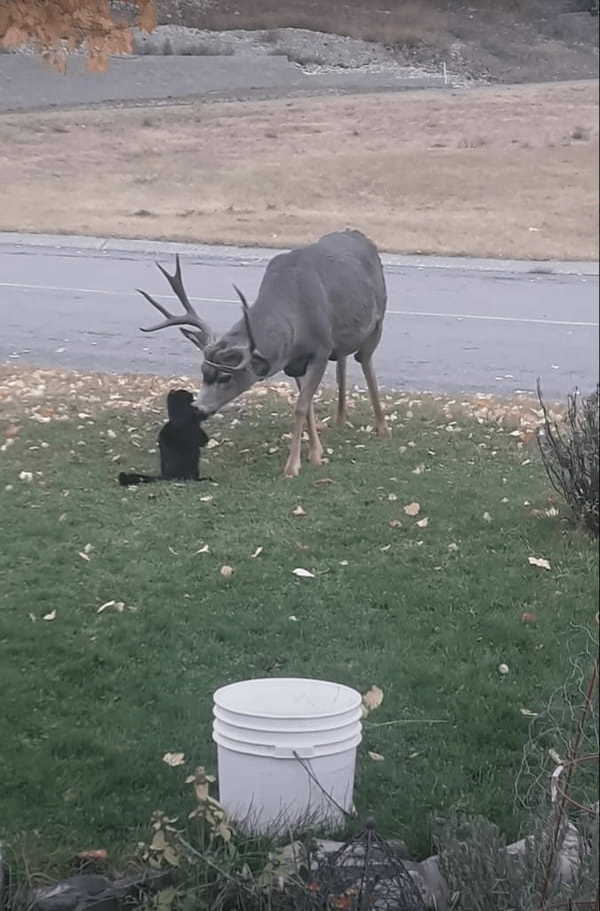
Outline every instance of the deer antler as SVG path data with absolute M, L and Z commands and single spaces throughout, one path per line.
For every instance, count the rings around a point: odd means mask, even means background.
M 172 326 L 180 327 L 182 334 L 191 341 L 202 351 L 213 339 L 213 333 L 208 324 L 197 314 L 188 297 L 182 281 L 179 255 L 176 255 L 176 269 L 173 275 L 169 274 L 164 267 L 157 263 L 156 264 L 160 271 L 167 279 L 173 291 L 184 307 L 185 315 L 177 316 L 172 314 L 149 294 L 141 289 L 137 289 L 166 319 L 157 325 L 146 328 L 140 327 L 143 332 L 151 332 Z M 194 331 L 181 326 L 194 326 L 199 331 Z
M 243 314 L 247 335 L 248 334 L 250 354 L 254 353 L 257 349 L 257 348 L 251 326 L 249 312 L 249 307 L 246 299 L 244 295 L 235 284 L 233 286 L 240 299 L 242 304 Z
M 248 349 L 242 357 L 239 363 L 234 366 L 214 362 L 205 358 L 205 363 L 224 373 L 234 374 L 247 368 L 251 361 L 254 354 L 258 352 L 250 321 L 249 306 L 245 297 L 238 287 L 234 284 L 233 286 L 239 297 L 242 304 L 243 314 L 246 330 L 249 342 Z

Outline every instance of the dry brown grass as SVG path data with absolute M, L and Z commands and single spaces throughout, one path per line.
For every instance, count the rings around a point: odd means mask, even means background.
M 371 96 L 149 108 L 4 115 L 0 120 L 0 161 L 4 183 L 0 229 L 93 234 L 280 246 L 302 243 L 347 224 L 363 228 L 384 250 L 526 258 L 594 258 L 597 254 L 598 87 L 589 83 L 476 89 L 452 93 L 426 92 Z

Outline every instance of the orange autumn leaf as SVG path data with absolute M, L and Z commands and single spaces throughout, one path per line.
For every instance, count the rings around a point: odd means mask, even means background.
M 62 72 L 66 72 L 67 52 L 81 47 L 86 53 L 88 58 L 88 69 L 94 71 L 106 70 L 110 55 L 131 53 L 132 37 L 129 25 L 114 16 L 110 0 L 15 0 L 5 0 L 0 10 L 0 46 L 11 47 L 30 46 L 52 66 Z M 130 4 L 134 9 L 134 25 L 138 25 L 146 31 L 150 31 L 157 25 L 153 0 L 131 0 Z

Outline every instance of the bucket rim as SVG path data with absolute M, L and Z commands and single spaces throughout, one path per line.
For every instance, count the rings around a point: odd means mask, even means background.
M 259 677 L 231 683 L 218 688 L 213 694 L 213 704 L 226 711 L 230 711 L 240 716 L 257 718 L 290 719 L 290 713 L 270 712 L 264 711 L 259 714 L 255 711 L 250 711 L 238 707 L 234 709 L 223 703 L 222 698 L 227 691 L 231 692 L 235 688 L 261 683 L 266 684 L 282 684 L 295 682 L 305 684 L 316 684 L 333 687 L 347 694 L 351 699 L 351 703 L 338 711 L 312 712 L 304 714 L 295 714 L 291 716 L 296 720 L 337 717 L 355 709 L 361 705 L 362 699 L 361 694 L 349 686 L 331 681 L 314 678 L 290 677 Z
M 213 723 L 219 722 L 240 730 L 251 732 L 302 734 L 316 734 L 326 731 L 331 731 L 361 723 L 363 717 L 360 707 L 335 715 L 324 715 L 294 716 L 292 720 L 287 716 L 253 715 L 223 708 L 217 704 L 213 704 Z M 289 726 L 279 724 L 275 727 L 268 721 L 284 721 L 289 721 Z M 305 726 L 311 721 L 322 723 L 319 727 Z

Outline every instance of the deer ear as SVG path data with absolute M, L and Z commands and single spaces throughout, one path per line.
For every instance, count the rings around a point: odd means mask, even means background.
M 270 371 L 270 364 L 256 349 L 251 356 L 251 368 L 256 375 L 262 378 L 267 376 Z

